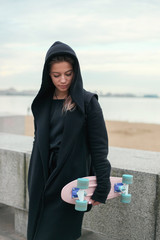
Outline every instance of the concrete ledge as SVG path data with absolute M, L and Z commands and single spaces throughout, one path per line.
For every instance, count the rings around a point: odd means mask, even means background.
M 132 194 L 132 200 L 131 204 L 121 204 L 119 198 L 108 200 L 106 204 L 94 207 L 90 212 L 85 214 L 83 225 L 83 227 L 89 230 L 103 234 L 110 240 L 125 239 L 133 239 L 140 240 L 144 239 L 151 240 L 156 240 L 160 239 L 160 176 L 160 153 L 154 152 L 142 151 L 131 149 L 114 148 L 110 148 L 109 159 L 112 165 L 112 176 L 120 176 L 125 173 L 132 174 L 134 175 L 134 184 L 130 186 L 130 191 Z M 0 150 L 0 202 L 15 208 L 15 227 L 17 231 L 26 235 L 28 201 L 27 185 L 27 176 L 31 149 L 32 147 L 33 138 L 15 135 L 5 134 L 0 133 Z
M 19 152 L 19 153 L 11 151 L 5 150 L 1 150 L 0 153 L 0 202 L 5 204 L 19 208 L 25 209 L 26 207 L 26 196 L 25 192 L 26 188 L 26 171 L 25 167 L 26 163 L 25 164 L 24 154 Z
M 33 137 L 31 137 L 19 135 L 5 133 L 1 133 L 0 131 L 0 149 L 8 150 L 10 151 L 26 153 L 31 152 L 33 143 Z

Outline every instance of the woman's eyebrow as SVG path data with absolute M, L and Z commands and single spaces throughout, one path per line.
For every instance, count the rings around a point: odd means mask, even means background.
M 64 73 L 70 72 L 68 71 L 73 71 L 73 69 L 69 69 L 71 70 L 68 70 Z
M 66 73 L 74 70 L 72 69 L 68 70 L 64 73 Z M 56 72 L 54 71 L 50 73 L 56 73 L 60 74 L 60 72 Z

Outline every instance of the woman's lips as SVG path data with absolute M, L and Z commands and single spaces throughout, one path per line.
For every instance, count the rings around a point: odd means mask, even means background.
M 67 85 L 60 85 L 59 87 L 63 89 L 67 88 L 69 86 Z

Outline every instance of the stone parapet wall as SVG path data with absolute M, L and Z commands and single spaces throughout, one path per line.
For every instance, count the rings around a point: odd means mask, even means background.
M 120 198 L 109 200 L 104 204 L 94 207 L 90 212 L 85 214 L 83 223 L 83 227 L 93 231 L 105 234 L 107 239 L 117 240 L 122 239 L 126 240 L 131 239 L 141 240 L 145 239 L 150 240 L 160 240 L 160 160 L 160 153 L 111 147 L 110 150 L 109 157 L 112 167 L 112 176 L 121 176 L 125 173 L 134 175 L 134 182 L 130 187 L 129 191 L 132 195 L 132 202 L 129 204 L 123 204 L 120 202 Z M 33 139 L 31 137 L 27 137 L 1 133 L 0 136 L 0 203 L 6 204 L 15 208 L 15 229 L 20 232 L 26 235 L 27 220 L 28 214 L 28 202 L 27 181 L 27 177 L 29 162 Z

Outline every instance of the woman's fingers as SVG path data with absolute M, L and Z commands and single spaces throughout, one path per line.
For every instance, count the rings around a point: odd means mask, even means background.
M 89 204 L 92 204 L 94 206 L 99 205 L 101 203 L 91 199 L 90 198 L 89 202 Z

